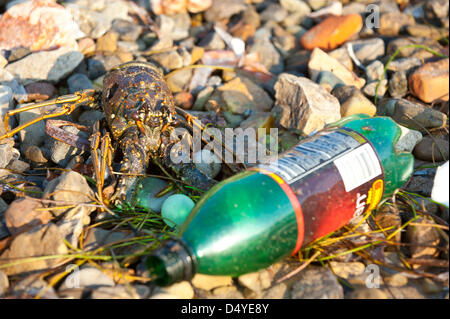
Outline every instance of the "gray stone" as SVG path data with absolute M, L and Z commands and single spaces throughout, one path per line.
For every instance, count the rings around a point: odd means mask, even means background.
M 31 298 L 41 294 L 41 298 L 46 299 L 59 299 L 53 287 L 50 287 L 48 283 L 44 280 L 35 275 L 31 275 L 21 280 L 15 284 L 12 288 L 12 294 L 18 296 L 23 296 L 26 298 Z
M 128 41 L 133 42 L 137 40 L 142 31 L 142 27 L 141 26 L 124 19 L 114 19 L 112 22 L 111 28 L 110 30 L 115 32 L 119 34 L 119 39 L 123 41 Z
M 70 288 L 82 288 L 80 287 L 89 288 L 96 288 L 102 286 L 109 286 L 111 287 L 115 285 L 113 279 L 108 276 L 103 272 L 96 268 L 90 267 L 86 267 L 74 272 L 68 276 L 59 289 L 60 290 L 64 290 Z
M 379 289 L 369 288 L 363 287 L 359 287 L 353 291 L 349 292 L 345 297 L 347 299 L 389 299 L 388 296 L 383 290 Z
M 81 114 L 78 120 L 78 123 L 92 128 L 95 123 L 103 118 L 104 118 L 104 113 L 100 111 L 96 110 L 87 110 Z
M 388 79 L 383 79 L 380 85 L 378 85 L 379 81 L 375 81 L 369 82 L 366 84 L 362 90 L 367 96 L 371 97 L 375 97 L 376 94 L 379 100 L 381 98 L 386 94 L 387 90 Z M 377 85 L 378 87 L 378 92 L 377 89 Z
M 218 175 L 222 168 L 221 161 L 214 153 L 209 150 L 202 150 L 194 153 L 193 158 L 196 168 L 204 174 L 210 178 L 213 179 Z
M 60 165 L 58 166 L 64 167 L 68 164 L 71 159 L 77 155 L 80 155 L 84 153 L 81 149 L 72 146 L 52 138 L 47 140 L 49 145 L 50 151 L 50 158 L 54 163 Z M 87 134 L 81 131 L 73 126 L 68 125 L 60 128 L 67 132 L 81 137 L 88 138 Z
M 0 270 L 0 297 L 6 294 L 9 288 L 9 282 L 8 277 L 4 272 Z
M 448 140 L 445 140 L 437 136 L 433 138 L 427 135 L 415 146 L 414 151 L 414 156 L 419 159 L 429 162 L 439 162 L 444 161 L 449 159 L 449 144 Z
M 279 123 L 284 127 L 289 129 L 302 131 L 306 135 L 323 128 L 325 124 L 334 122 L 340 119 L 340 108 L 339 101 L 324 89 L 307 78 L 299 77 L 285 73 L 280 75 L 275 85 L 276 97 L 276 104 L 282 108 L 282 115 Z
M 130 19 L 128 16 L 128 6 L 126 1 L 120 0 L 99 1 L 81 0 L 72 0 L 65 3 L 65 7 L 69 10 L 82 31 L 91 37 L 95 39 L 99 38 L 111 28 L 112 22 L 116 19 Z
M 338 282 L 336 276 L 332 273 L 330 269 L 324 267 L 310 266 L 301 272 L 299 277 L 293 284 L 291 290 L 291 299 L 342 299 L 344 296 L 342 287 Z
M 0 144 L 0 168 L 5 168 L 10 162 L 13 158 L 13 147 L 8 143 L 4 143 L 6 144 Z
M 106 69 L 103 61 L 95 57 L 94 57 L 87 60 L 88 74 L 89 79 L 93 80 L 105 74 L 106 73 Z
M 62 255 L 67 254 L 68 251 L 58 227 L 54 223 L 50 223 L 41 226 L 37 226 L 26 232 L 20 234 L 14 238 L 9 247 L 0 257 L 0 266 L 8 263 L 8 259 L 17 260 L 30 257 L 37 256 Z M 39 270 L 47 270 L 59 265 L 65 258 L 52 258 L 50 259 L 43 259 L 30 262 L 16 264 L 5 268 L 2 270 L 8 275 L 12 275 Z
M 405 96 L 408 92 L 408 80 L 406 74 L 407 73 L 403 71 L 399 71 L 394 73 L 389 81 L 389 92 L 391 96 L 392 97 L 397 98 L 401 98 Z
M 409 129 L 405 127 L 400 125 L 401 130 L 402 132 L 400 137 L 398 141 L 395 146 L 395 150 L 398 152 L 404 151 L 408 152 L 412 152 L 414 148 L 419 142 L 422 138 L 422 134 L 418 131 Z
M 207 21 L 214 22 L 229 18 L 230 17 L 235 14 L 245 10 L 246 8 L 245 0 L 214 0 L 213 4 L 209 9 L 205 11 L 204 16 Z
M 348 52 L 347 48 L 343 47 L 336 49 L 328 53 L 329 56 L 339 61 L 339 62 L 350 70 L 353 70 L 353 62 Z
M 421 104 L 408 101 L 408 100 L 403 99 L 396 100 L 395 105 L 392 116 L 394 120 L 400 124 L 412 129 L 425 133 L 424 128 L 434 128 L 443 126 L 446 123 L 447 117 L 444 113 L 441 112 Z
M 421 65 L 422 65 L 422 61 L 420 59 L 416 58 L 401 58 L 393 61 L 387 66 L 387 70 L 390 71 L 398 72 L 402 72 L 402 71 L 408 74 L 415 68 Z
M 69 93 L 75 93 L 75 92 L 93 88 L 93 85 L 89 78 L 84 74 L 80 73 L 77 73 L 70 76 L 67 81 L 69 90 Z
M 38 146 L 42 145 L 45 140 L 47 136 L 45 132 L 45 121 L 38 121 L 38 122 L 21 130 L 19 133 L 20 140 L 22 141 L 22 147 L 25 147 L 25 145 L 34 145 Z M 24 112 L 18 114 L 19 121 L 18 125 L 22 125 L 29 122 L 39 116 L 41 116 L 41 112 L 43 109 L 34 109 Z M 31 105 L 31 104 L 18 105 L 17 108 L 24 107 Z
M 18 61 L 7 65 L 6 70 L 15 76 L 20 83 L 25 85 L 34 82 L 45 80 L 56 83 L 72 72 L 84 58 L 82 53 L 66 47 L 62 47 L 58 49 L 50 51 L 42 51 L 33 53 Z
M 311 11 L 310 7 L 303 1 L 301 0 L 280 0 L 280 4 L 288 11 L 290 12 L 301 13 L 302 15 L 306 15 L 310 13 Z
M 88 203 L 92 202 L 95 197 L 93 192 L 86 180 L 82 175 L 78 173 L 73 171 L 69 171 L 62 174 L 57 178 L 50 181 L 47 185 L 44 191 L 44 197 L 48 198 L 48 194 L 52 193 L 51 199 L 57 201 L 70 202 L 71 204 L 84 203 Z
M 190 17 L 188 13 L 183 13 L 179 14 L 176 14 L 171 16 L 174 22 L 174 26 L 172 34 L 172 37 L 174 41 L 178 41 L 187 38 L 189 35 L 189 30 L 191 25 L 191 21 Z
M 421 48 L 413 47 L 411 45 L 417 44 L 427 46 L 432 49 L 438 52 L 441 51 L 442 47 L 435 40 L 426 38 L 406 37 L 397 38 L 389 42 L 386 50 L 386 54 L 390 56 L 400 49 L 397 58 L 416 58 L 421 60 L 430 58 L 435 56 L 434 54 L 426 50 Z M 405 46 L 411 46 L 410 47 L 401 48 Z
M 272 3 L 274 4 L 271 4 L 263 11 L 260 14 L 261 21 L 270 21 L 281 22 L 285 19 L 288 14 L 288 12 L 285 8 L 278 4 Z
M 449 6 L 449 2 L 445 0 L 429 0 L 431 1 L 426 1 L 424 4 L 424 10 L 427 18 L 444 18 L 448 16 Z
M 366 74 L 368 81 L 369 82 L 376 81 L 380 80 L 383 75 L 384 67 L 383 63 L 377 60 L 375 60 L 366 67 Z
M 12 89 L 8 86 L 0 84 L 0 115 L 2 124 L 3 124 L 3 120 L 7 111 L 12 110 L 14 105 L 13 102 L 13 93 Z M 10 126 L 14 125 L 15 119 L 13 116 L 9 121 Z M 0 125 L 3 127 L 0 129 L 0 133 L 4 128 L 4 125 Z
M 380 20 L 380 26 L 378 30 L 377 30 L 379 34 L 387 36 L 396 36 L 408 25 L 416 23 L 412 15 L 405 14 L 401 12 L 386 12 L 381 15 Z
M 385 48 L 384 41 L 380 38 L 372 38 L 374 39 L 362 40 L 358 40 L 349 42 L 348 44 L 351 44 L 356 57 L 364 65 L 372 61 L 382 57 L 385 53 Z
M 217 32 L 213 31 L 209 33 L 199 42 L 199 46 L 203 47 L 206 50 L 222 50 L 226 47 L 225 43 L 221 37 Z
M 94 227 L 94 228 L 89 229 L 88 233 L 85 240 L 84 247 L 87 250 L 93 250 L 105 245 L 111 244 L 118 241 L 125 239 L 126 235 L 124 233 L 115 231 L 105 230 L 101 228 Z
M 335 75 L 331 72 L 327 71 L 322 71 L 318 74 L 316 82 L 321 86 L 327 90 L 329 92 L 337 88 L 345 86 L 345 83 Z
M 278 74 L 282 72 L 284 68 L 284 64 L 283 59 L 281 55 L 273 45 L 270 39 L 270 34 L 267 30 L 262 28 L 257 31 L 252 39 L 253 40 L 249 40 L 248 53 L 257 53 L 261 55 L 261 62 L 267 70 L 269 70 L 271 73 Z

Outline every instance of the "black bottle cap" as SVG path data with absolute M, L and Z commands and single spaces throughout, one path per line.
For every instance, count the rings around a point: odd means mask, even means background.
M 162 246 L 153 252 L 152 255 L 147 258 L 147 265 L 151 273 L 151 276 L 156 276 L 155 283 L 162 286 L 166 286 L 180 281 L 192 279 L 196 272 L 197 266 L 194 254 L 190 250 L 188 247 L 181 239 L 177 238 L 178 239 L 172 239 L 162 244 Z

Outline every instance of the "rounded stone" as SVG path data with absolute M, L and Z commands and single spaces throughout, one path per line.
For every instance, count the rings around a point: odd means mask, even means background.
M 192 199 L 185 195 L 181 194 L 176 194 L 167 198 L 162 205 L 161 210 L 161 214 L 167 224 L 172 227 L 180 227 L 184 222 L 191 211 L 195 204 Z

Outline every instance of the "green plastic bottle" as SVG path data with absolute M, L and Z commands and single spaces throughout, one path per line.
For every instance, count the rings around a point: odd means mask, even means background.
M 355 115 L 340 120 L 281 154 L 275 162 L 258 165 L 221 182 L 204 194 L 187 218 L 180 230 L 180 236 L 165 243 L 147 259 L 147 265 L 159 285 L 168 285 L 179 281 L 191 279 L 195 273 L 236 276 L 264 268 L 283 258 L 296 253 L 302 246 L 334 231 L 345 225 L 353 218 L 375 208 L 382 198 L 389 196 L 406 182 L 413 170 L 413 155 L 405 152 L 398 153 L 393 149 L 401 134 L 400 127 L 389 117 L 371 117 L 364 115 Z

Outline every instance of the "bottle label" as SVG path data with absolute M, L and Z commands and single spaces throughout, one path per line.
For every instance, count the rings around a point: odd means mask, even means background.
M 289 150 L 281 154 L 276 161 L 258 165 L 254 169 L 272 177 L 286 192 L 296 213 L 299 229 L 299 237 L 294 252 L 298 251 L 303 243 L 310 242 L 327 234 L 347 224 L 352 218 L 376 207 L 382 196 L 384 188 L 384 172 L 377 154 L 370 142 L 360 134 L 350 129 L 341 127 L 324 130 L 304 140 Z

